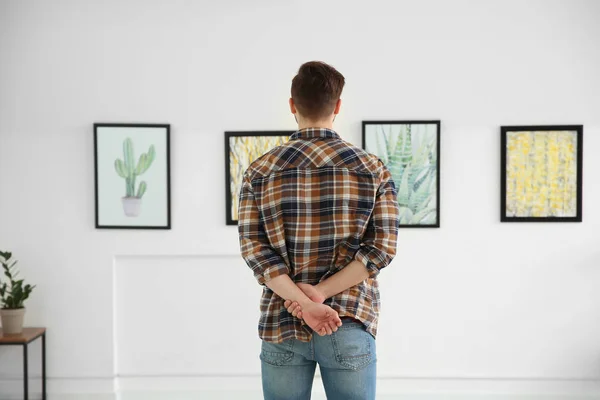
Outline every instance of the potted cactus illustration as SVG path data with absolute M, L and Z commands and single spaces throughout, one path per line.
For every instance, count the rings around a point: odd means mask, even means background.
M 126 188 L 126 193 L 122 200 L 123 207 L 125 215 L 129 217 L 135 217 L 139 216 L 141 210 L 142 198 L 147 189 L 147 183 L 144 181 L 139 182 L 136 192 L 136 181 L 137 177 L 145 173 L 150 167 L 155 158 L 156 154 L 154 145 L 151 145 L 147 153 L 142 153 L 137 163 L 135 161 L 133 143 L 132 139 L 128 137 L 123 141 L 123 149 L 124 159 L 115 159 L 115 169 L 118 175 L 125 180 Z

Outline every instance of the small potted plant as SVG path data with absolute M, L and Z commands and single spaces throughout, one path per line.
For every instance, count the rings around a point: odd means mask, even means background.
M 19 273 L 15 267 L 17 261 L 12 259 L 12 253 L 0 251 L 0 263 L 7 281 L 0 280 L 0 300 L 1 304 L 0 315 L 4 335 L 17 335 L 22 333 L 23 327 L 23 322 L 25 311 L 24 302 L 29 296 L 35 287 L 24 283 L 24 279 L 17 279 Z

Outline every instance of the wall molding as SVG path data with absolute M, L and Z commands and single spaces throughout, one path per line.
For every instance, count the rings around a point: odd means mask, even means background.
M 188 375 L 186 376 L 128 376 L 85 378 L 48 378 L 48 392 L 53 400 L 78 400 L 78 396 L 86 395 L 86 400 L 127 400 L 127 396 L 141 393 L 168 392 L 192 393 L 207 396 L 211 393 L 221 398 L 225 395 L 241 399 L 240 394 L 244 393 L 253 398 L 261 393 L 260 375 L 235 376 L 211 375 Z M 525 395 L 548 396 L 562 396 L 570 400 L 592 396 L 600 399 L 600 379 L 581 379 L 559 378 L 555 379 L 497 378 L 474 378 L 408 377 L 380 376 L 378 380 L 378 393 L 382 395 L 454 395 L 483 397 L 503 395 L 503 399 L 520 398 Z M 22 398 L 22 381 L 18 375 L 1 375 L 0 380 L 0 398 L 8 400 L 17 400 Z M 31 377 L 30 390 L 33 398 L 41 395 L 39 374 Z M 316 396 L 324 393 L 317 375 L 314 390 Z
M 179 252 L 173 253 L 149 253 L 145 252 L 143 253 L 137 253 L 139 254 L 131 253 L 126 254 L 124 253 L 118 253 L 113 256 L 115 261 L 119 259 L 134 259 L 157 258 L 238 258 L 243 261 L 240 253 L 209 253 L 211 252 L 203 253 L 194 252 L 186 253 Z
M 379 376 L 378 381 L 378 392 L 382 394 L 424 394 L 429 393 L 467 395 L 473 394 L 506 395 L 556 395 L 579 396 L 600 395 L 600 379 L 570 379 L 566 378 L 552 379 L 498 378 L 446 378 Z M 161 390 L 175 391 L 179 390 L 198 391 L 218 391 L 228 387 L 234 390 L 260 391 L 261 385 L 260 375 L 236 376 L 213 376 L 199 375 L 197 376 L 176 376 L 170 377 L 160 376 L 146 377 L 122 376 L 117 378 L 117 386 L 120 391 Z M 322 387 L 319 383 L 314 385 L 317 392 L 322 392 Z M 315 380 L 319 381 L 321 377 L 317 375 Z
M 47 391 L 51 399 L 62 400 L 79 400 L 81 395 L 86 394 L 86 400 L 110 400 L 114 399 L 115 393 L 115 377 L 59 377 L 59 378 L 47 378 Z M 23 400 L 23 383 L 21 374 L 2 374 L 0 377 L 0 398 L 3 400 Z M 34 399 L 41 398 L 41 374 L 30 374 L 29 386 L 30 398 Z

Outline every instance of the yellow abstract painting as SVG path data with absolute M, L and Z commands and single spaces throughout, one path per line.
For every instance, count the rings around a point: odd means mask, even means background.
M 506 217 L 575 217 L 577 213 L 577 145 L 577 131 L 514 131 L 507 133 L 506 146 Z
M 238 204 L 243 175 L 252 162 L 260 157 L 272 149 L 287 142 L 290 136 L 248 136 L 235 136 L 229 137 L 229 166 L 230 178 L 229 187 L 231 198 L 231 204 L 229 204 L 232 220 L 237 221 L 238 215 Z

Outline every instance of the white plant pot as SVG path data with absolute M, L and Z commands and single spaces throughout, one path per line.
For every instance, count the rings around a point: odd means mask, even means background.
M 139 216 L 141 209 L 142 199 L 135 197 L 123 197 L 122 200 L 123 207 L 125 215 L 129 217 L 135 217 Z
M 25 307 L 20 309 L 0 309 L 0 317 L 2 325 L 3 335 L 18 335 L 22 333 L 23 329 L 23 324 L 25 311 Z

